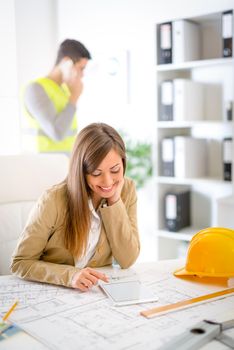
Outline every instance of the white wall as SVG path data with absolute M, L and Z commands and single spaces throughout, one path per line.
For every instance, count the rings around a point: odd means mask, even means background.
M 53 63 L 57 44 L 57 34 L 56 25 L 57 21 L 56 8 L 56 0 L 0 0 L 0 45 L 1 49 L 0 62 L 0 75 L 1 79 L 0 90 L 0 154 L 15 154 L 20 152 L 20 89 L 28 81 L 40 75 L 45 75 Z
M 15 36 L 16 36 L 14 5 L 14 0 L 4 1 L 6 0 L 0 0 L 0 45 L 1 49 L 0 60 L 0 78 L 1 82 L 0 87 L 0 154 L 17 153 L 19 146 L 19 117 L 18 112 L 19 110 L 17 94 L 17 71 L 16 48 Z
M 17 61 L 18 83 L 19 115 L 20 125 L 21 127 L 21 122 L 24 117 L 23 113 L 21 95 L 26 84 L 33 79 L 41 76 L 45 76 L 49 71 L 54 63 L 56 53 L 58 44 L 57 41 L 57 23 L 56 0 L 15 0 L 15 13 L 16 39 Z M 20 143 L 20 152 L 21 150 L 21 141 Z
M 16 33 L 17 63 L 19 86 L 23 85 L 32 79 L 40 76 L 44 76 L 51 68 L 54 63 L 57 47 L 57 23 L 56 0 L 21 0 L 19 1 L 15 0 L 15 11 Z
M 69 1 L 69 7 L 65 1 L 58 1 L 58 36 L 60 40 L 70 36 L 83 42 L 90 50 L 94 61 L 90 71 L 79 108 L 79 117 L 80 127 L 94 120 L 100 120 L 108 122 L 117 127 L 127 129 L 131 133 L 139 137 L 147 139 L 151 134 L 151 128 L 154 118 L 154 98 L 155 92 L 154 69 L 155 58 L 154 37 L 154 25 L 152 21 L 148 21 L 148 11 L 142 11 L 140 1 L 89 1 Z M 122 83 L 120 90 L 113 93 L 113 87 L 110 82 L 110 88 L 103 82 L 99 72 L 108 72 L 108 57 L 114 56 L 122 58 L 127 51 L 129 55 L 129 65 L 127 74 L 128 80 Z M 127 83 L 128 95 L 124 102 L 122 98 L 122 91 L 126 89 Z M 123 69 L 126 69 L 123 61 Z

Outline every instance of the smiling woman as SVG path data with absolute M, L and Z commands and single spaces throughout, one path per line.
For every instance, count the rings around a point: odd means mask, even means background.
M 121 157 L 118 152 L 113 149 L 112 148 L 103 160 L 97 169 L 94 170 L 91 174 L 87 174 L 86 178 L 88 185 L 92 191 L 92 197 L 93 203 L 95 208 L 97 208 L 102 198 L 106 198 L 108 205 L 112 205 L 119 200 L 121 192 L 124 183 L 123 176 L 123 163 Z
M 121 137 L 111 126 L 101 123 L 95 123 L 87 126 L 78 134 L 74 145 L 67 177 L 62 183 L 54 186 L 41 196 L 30 217 L 28 223 L 21 236 L 13 256 L 11 266 L 12 272 L 25 279 L 50 283 L 76 288 L 86 292 L 100 280 L 107 281 L 108 277 L 92 268 L 111 264 L 114 258 L 122 268 L 126 268 L 134 263 L 140 253 L 140 245 L 137 226 L 136 207 L 137 198 L 134 182 L 124 176 L 126 167 L 125 145 Z

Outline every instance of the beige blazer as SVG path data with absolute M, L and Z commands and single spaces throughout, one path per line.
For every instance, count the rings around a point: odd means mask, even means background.
M 56 185 L 44 193 L 32 210 L 25 228 L 22 233 L 12 257 L 11 268 L 12 273 L 24 279 L 62 285 L 70 287 L 73 275 L 80 270 L 74 266 L 74 258 L 70 252 L 65 248 L 63 240 L 64 234 L 63 220 L 65 209 L 65 185 Z M 122 268 L 127 268 L 134 263 L 138 256 L 140 251 L 140 244 L 137 225 L 136 206 L 137 200 L 135 186 L 132 180 L 126 178 L 119 201 L 112 205 L 102 208 L 101 205 L 98 209 L 101 219 L 101 234 L 94 254 L 87 266 L 95 268 L 107 265 L 112 263 L 112 256 L 115 258 Z

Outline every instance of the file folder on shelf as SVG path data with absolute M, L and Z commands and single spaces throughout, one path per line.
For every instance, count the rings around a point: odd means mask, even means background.
M 230 100 L 226 102 L 225 107 L 225 121 L 232 121 L 233 119 L 233 112 L 234 102 Z
M 162 175 L 165 176 L 174 176 L 174 139 L 172 138 L 164 138 L 162 141 L 161 145 L 162 167 Z
M 227 181 L 231 181 L 232 179 L 232 168 L 233 150 L 233 142 L 232 138 L 225 138 L 223 141 L 223 162 L 224 180 Z
M 176 121 L 193 121 L 200 120 L 204 119 L 204 84 L 187 79 L 174 79 L 173 82 L 174 90 L 173 119 Z
M 200 139 L 191 137 L 181 136 L 175 136 L 174 139 L 174 155 L 175 153 L 174 162 L 174 173 L 175 177 L 184 178 L 192 178 L 203 177 L 207 176 L 207 141 L 204 139 Z
M 178 20 L 173 22 L 172 27 L 172 40 L 173 44 L 172 57 L 172 63 L 178 63 L 195 60 L 200 60 L 200 32 L 198 24 L 187 20 Z
M 170 192 L 165 195 L 165 222 L 166 228 L 170 231 L 176 232 L 183 228 L 187 226 L 190 226 L 190 191 L 186 190 L 187 191 L 174 191 Z
M 160 24 L 159 29 L 159 41 L 160 45 L 159 46 L 159 63 L 161 64 L 165 64 L 172 63 L 172 23 L 170 22 L 166 22 L 168 23 L 164 23 Z
M 222 32 L 223 52 L 223 57 L 232 57 L 233 53 L 233 11 L 231 10 L 222 13 Z
M 161 146 L 162 172 L 162 176 L 174 176 L 180 178 L 188 178 L 207 177 L 207 141 L 204 139 L 195 138 L 188 136 L 176 136 L 174 137 L 167 137 L 162 140 Z
M 160 106 L 159 119 L 161 121 L 172 121 L 173 119 L 173 81 L 171 80 L 167 80 L 169 81 L 163 81 L 161 84 Z

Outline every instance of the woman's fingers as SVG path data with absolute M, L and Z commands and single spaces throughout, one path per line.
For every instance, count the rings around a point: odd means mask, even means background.
M 85 286 L 85 285 L 80 282 L 77 282 L 76 287 L 75 288 L 80 290 L 84 292 L 88 291 L 89 289 L 89 288 Z
M 84 268 L 78 273 L 77 273 L 73 276 L 72 287 L 80 289 L 82 291 L 87 291 L 97 284 L 98 280 L 100 279 L 103 281 L 108 282 L 108 277 L 104 274 L 98 271 L 94 270 L 90 268 Z
M 98 278 L 88 272 L 85 272 L 84 275 L 85 278 L 89 280 L 89 281 L 92 285 L 96 285 L 98 281 Z
M 100 279 L 103 281 L 108 282 L 108 277 L 103 273 L 99 271 L 89 268 L 88 268 L 85 270 L 89 272 L 91 276 L 95 277 L 97 280 Z
M 83 277 L 80 281 L 80 283 L 89 289 L 94 285 L 92 281 L 90 279 L 88 275 L 87 277 Z

